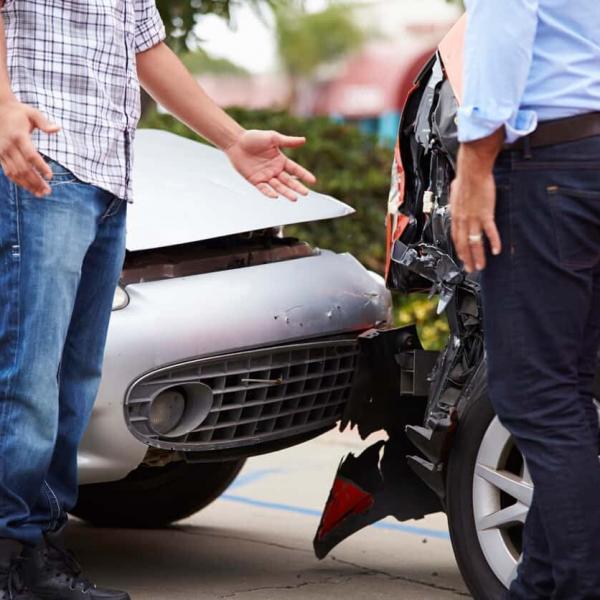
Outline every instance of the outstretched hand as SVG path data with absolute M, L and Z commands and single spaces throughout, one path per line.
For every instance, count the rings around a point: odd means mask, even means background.
M 286 136 L 274 131 L 249 130 L 242 133 L 233 145 L 225 150 L 231 162 L 238 172 L 267 197 L 276 198 L 281 195 L 292 201 L 296 201 L 299 195 L 307 195 L 309 190 L 302 182 L 312 186 L 317 180 L 312 173 L 284 155 L 282 149 L 302 146 L 306 141 L 304 137 Z

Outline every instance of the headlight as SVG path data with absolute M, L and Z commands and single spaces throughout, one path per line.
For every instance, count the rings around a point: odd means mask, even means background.
M 129 296 L 125 290 L 120 286 L 118 286 L 115 292 L 114 298 L 113 299 L 112 310 L 115 311 L 123 309 L 128 305 L 130 300 Z

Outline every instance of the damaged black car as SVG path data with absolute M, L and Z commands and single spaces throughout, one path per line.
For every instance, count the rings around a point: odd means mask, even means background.
M 403 111 L 393 169 L 388 215 L 388 265 L 386 280 L 388 288 L 398 293 L 428 292 L 438 298 L 438 313 L 447 315 L 451 335 L 441 353 L 422 349 L 415 327 L 367 331 L 360 339 L 359 373 L 341 427 L 356 426 L 363 440 L 376 431 L 385 430 L 389 439 L 372 444 L 360 456 L 348 455 L 340 465 L 314 541 L 315 552 L 320 559 L 351 534 L 390 515 L 402 521 L 445 510 L 458 566 L 474 599 L 499 600 L 515 576 L 522 548 L 522 531 L 533 494 L 532 481 L 522 455 L 494 413 L 487 394 L 486 367 L 480 286 L 477 274 L 466 274 L 454 250 L 450 233 L 449 195 L 458 152 L 457 121 L 460 93 L 460 76 L 455 64 L 460 63 L 460 30 L 453 32 L 420 73 Z M 596 377 L 595 396 L 600 399 L 600 377 Z

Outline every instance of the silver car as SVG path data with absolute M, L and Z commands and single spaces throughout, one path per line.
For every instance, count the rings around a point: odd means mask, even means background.
M 80 500 L 74 514 L 95 524 L 120 526 L 161 526 L 195 513 L 220 495 L 234 479 L 248 456 L 277 450 L 313 438 L 334 426 L 346 405 L 355 372 L 358 334 L 391 321 L 391 298 L 381 277 L 365 269 L 353 256 L 319 249 L 284 235 L 282 226 L 318 220 L 340 218 L 352 213 L 350 206 L 315 192 L 295 203 L 265 198 L 235 172 L 222 152 L 163 131 L 141 130 L 136 141 L 136 203 L 130 207 L 127 241 L 128 250 L 111 322 L 103 378 L 94 413 L 79 453 Z

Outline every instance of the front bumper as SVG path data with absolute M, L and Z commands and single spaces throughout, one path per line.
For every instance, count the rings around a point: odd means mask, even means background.
M 108 339 L 103 378 L 91 422 L 81 447 L 79 457 L 81 484 L 122 479 L 144 460 L 148 446 L 129 431 L 124 412 L 124 404 L 128 391 L 134 382 L 151 373 L 192 361 L 255 349 L 305 342 L 347 334 L 354 334 L 391 320 L 391 298 L 381 279 L 366 270 L 350 255 L 325 251 L 311 257 L 235 270 L 131 285 L 126 288 L 131 300 L 127 308 L 113 314 Z

